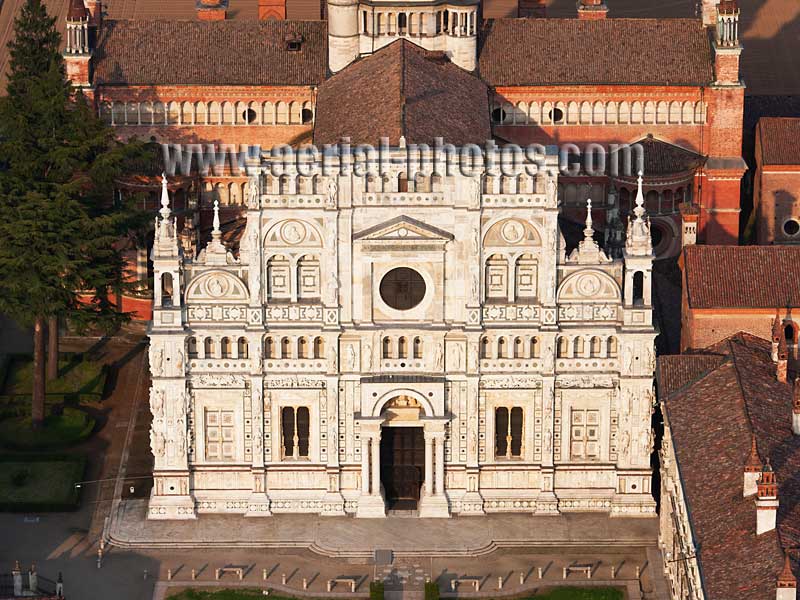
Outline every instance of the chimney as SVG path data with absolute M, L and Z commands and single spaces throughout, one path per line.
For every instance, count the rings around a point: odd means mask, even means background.
M 776 313 L 772 323 L 772 348 L 771 353 L 772 361 L 778 363 L 778 350 L 781 337 L 783 337 L 782 324 L 778 309 L 776 309 Z
M 88 87 L 91 82 L 91 76 L 92 40 L 89 33 L 95 33 L 90 26 L 91 13 L 84 4 L 83 0 L 70 0 L 66 19 L 64 60 L 66 76 L 76 87 Z
M 225 20 L 227 15 L 228 0 L 196 0 L 196 9 L 197 19 L 204 21 L 216 21 Z
M 797 596 L 797 582 L 795 577 L 792 572 L 790 559 L 788 551 L 784 551 L 784 565 L 782 570 L 778 577 L 776 585 L 776 600 L 796 600 Z
M 679 209 L 681 214 L 682 230 L 682 246 L 693 245 L 697 243 L 697 227 L 699 215 L 699 209 L 695 206 L 686 202 L 679 204 Z
M 286 20 L 286 0 L 258 0 L 258 12 L 259 20 Z
M 714 39 L 714 54 L 716 83 L 724 85 L 740 85 L 739 69 L 740 57 L 742 48 L 739 42 L 739 16 L 740 12 L 736 0 L 721 0 L 716 8 Z
M 776 377 L 779 382 L 783 383 L 787 383 L 788 365 L 788 349 L 785 337 L 781 334 L 778 349 L 778 359 L 776 365 Z
M 518 0 L 518 17 L 523 18 L 546 18 L 546 0 Z
M 605 19 L 609 10 L 603 0 L 578 0 L 577 10 L 579 19 L 594 20 Z
M 748 497 L 757 494 L 757 483 L 763 466 L 757 451 L 756 438 L 753 433 L 751 443 L 751 449 L 750 454 L 744 468 L 744 475 L 743 496 Z
M 760 535 L 775 529 L 777 513 L 779 503 L 778 498 L 778 487 L 775 474 L 770 464 L 769 459 L 767 459 L 757 484 L 756 511 L 757 520 L 756 527 L 756 534 Z

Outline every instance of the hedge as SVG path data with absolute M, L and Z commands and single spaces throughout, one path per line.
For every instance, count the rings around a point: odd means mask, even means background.
M 384 582 L 377 580 L 370 582 L 370 600 L 384 600 Z
M 73 486 L 70 493 L 70 500 L 65 502 L 57 502 L 44 500 L 35 502 L 9 502 L 0 500 L 0 511 L 5 512 L 67 512 L 76 510 L 80 507 L 81 489 Z M 2 453 L 0 457 L 0 463 L 23 462 L 33 463 L 40 462 L 60 462 L 71 463 L 77 466 L 76 471 L 77 479 L 74 483 L 82 480 L 86 473 L 87 459 L 85 455 L 46 453 L 29 454 L 25 453 Z
M 432 581 L 425 582 L 425 600 L 440 600 L 440 591 L 439 586 L 436 582 Z

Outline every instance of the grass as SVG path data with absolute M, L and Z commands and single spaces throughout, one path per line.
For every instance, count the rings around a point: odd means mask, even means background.
M 81 354 L 62 354 L 59 363 L 58 377 L 46 383 L 47 394 L 67 394 L 71 395 L 90 394 L 102 395 L 105 384 L 106 374 L 101 363 L 94 362 L 87 359 Z M 9 395 L 27 395 L 32 393 L 33 381 L 33 362 L 31 356 L 20 356 L 14 358 L 9 365 L 3 393 Z
M 77 507 L 78 494 L 74 484 L 83 478 L 86 457 L 5 455 L 0 463 L 0 510 L 26 512 L 36 510 L 70 510 Z
M 77 443 L 84 440 L 90 436 L 95 426 L 95 420 L 80 409 L 65 406 L 61 415 L 51 415 L 46 417 L 42 428 L 34 431 L 31 427 L 31 417 L 20 417 L 8 418 L 0 421 L 0 444 L 10 448 L 26 450 L 59 448 Z

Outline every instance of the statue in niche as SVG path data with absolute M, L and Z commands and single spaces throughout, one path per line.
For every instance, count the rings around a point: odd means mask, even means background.
M 454 344 L 453 348 L 454 352 L 454 369 L 458 370 L 462 367 L 463 353 L 463 348 L 461 342 Z
M 154 375 L 159 376 L 163 374 L 163 350 L 157 346 L 152 349 L 152 371 Z
M 328 372 L 335 372 L 337 369 L 337 353 L 336 349 L 332 343 L 328 351 Z
M 479 365 L 479 347 L 478 343 L 474 342 L 469 345 L 468 357 L 469 363 L 469 370 L 472 372 L 477 372 Z
M 443 346 L 442 342 L 437 342 L 434 360 L 434 370 L 441 370 L 443 367 Z
M 181 350 L 177 350 L 176 359 L 176 369 L 179 375 L 184 375 L 184 355 Z
M 349 344 L 347 348 L 348 365 L 349 371 L 357 371 L 357 356 L 354 344 Z
M 473 229 L 472 244 L 472 253 L 474 257 L 479 257 L 480 253 L 480 226 Z
M 338 279 L 335 273 L 331 273 L 328 275 L 327 286 L 326 285 L 328 300 L 330 304 L 335 304 L 337 300 L 338 283 Z
M 153 389 L 151 395 L 150 402 L 150 406 L 153 416 L 158 418 L 163 416 L 164 402 L 164 391 L 160 389 Z
M 621 457 L 627 457 L 630 447 L 630 434 L 627 429 L 622 432 L 620 442 L 619 453 Z
M 180 428 L 176 433 L 174 444 L 175 444 L 175 451 L 178 456 L 184 455 L 186 450 L 186 438 L 184 433 Z
M 331 177 L 328 181 L 327 198 L 327 204 L 328 208 L 335 208 L 337 203 L 338 184 L 335 177 Z
M 151 438 L 151 451 L 155 457 L 160 458 L 164 456 L 165 450 L 165 437 L 160 433 L 151 428 L 150 440 Z
M 477 267 L 473 266 L 470 270 L 471 286 L 470 290 L 471 292 L 471 298 L 472 302 L 476 303 L 479 301 L 480 293 L 480 278 L 479 273 Z
M 372 348 L 370 344 L 366 343 L 364 347 L 364 351 L 365 371 L 372 371 L 372 360 L 373 362 L 372 353 Z
M 553 370 L 554 364 L 554 350 L 553 343 L 549 341 L 543 345 L 543 349 L 542 356 L 543 360 L 542 367 L 544 371 L 548 372 Z
M 258 209 L 260 206 L 260 188 L 258 175 L 254 175 L 249 178 L 248 185 L 248 207 L 251 209 Z

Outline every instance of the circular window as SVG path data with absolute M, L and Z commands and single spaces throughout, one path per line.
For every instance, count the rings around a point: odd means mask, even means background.
M 390 270 L 381 281 L 379 290 L 382 300 L 390 307 L 397 310 L 408 310 L 418 305 L 424 297 L 426 290 L 426 285 L 421 275 L 415 270 L 405 267 L 401 267 Z
M 563 111 L 559 108 L 555 108 L 549 111 L 549 116 L 553 123 L 559 123 L 563 121 L 564 115 Z
M 313 114 L 311 110 L 307 108 L 303 108 L 301 112 L 301 117 L 303 125 L 304 124 L 308 124 L 312 122 L 313 118 Z
M 655 225 L 651 227 L 651 234 L 652 245 L 655 249 L 659 246 L 664 238 L 664 230 L 660 227 Z
M 793 236 L 797 235 L 800 230 L 800 224 L 796 219 L 791 219 L 786 221 L 783 225 L 783 229 L 785 234 L 789 236 Z
M 250 124 L 255 122 L 257 116 L 256 111 L 251 108 L 247 108 L 242 114 L 243 120 L 244 118 L 245 123 Z

